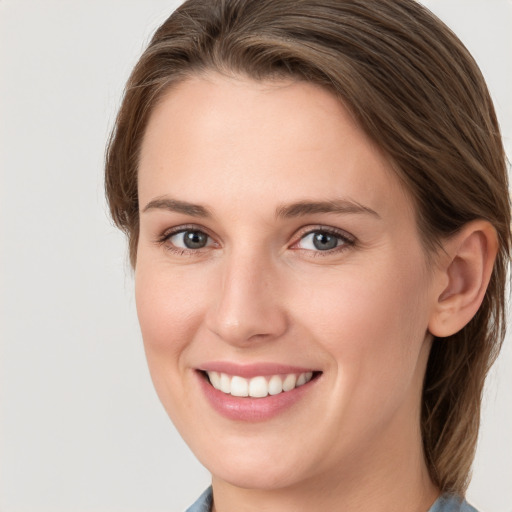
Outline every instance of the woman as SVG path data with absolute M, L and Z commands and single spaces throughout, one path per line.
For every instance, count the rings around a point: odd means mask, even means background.
M 510 237 L 510 211 L 504 154 L 492 103 L 477 65 L 457 38 L 429 12 L 411 0 L 193 0 L 184 3 L 158 30 L 131 75 L 107 153 L 106 186 L 113 219 L 128 235 L 135 275 L 137 308 L 151 376 L 163 405 L 188 445 L 212 474 L 212 486 L 190 510 L 328 510 L 423 511 L 474 510 L 463 499 L 477 438 L 481 394 L 485 375 L 497 354 L 504 335 L 504 294 Z

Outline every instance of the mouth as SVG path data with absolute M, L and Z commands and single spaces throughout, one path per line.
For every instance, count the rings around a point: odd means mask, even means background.
M 308 369 L 277 365 L 265 365 L 241 366 L 224 363 L 213 363 L 204 368 L 195 370 L 205 397 L 215 411 L 230 420 L 256 422 L 269 420 L 287 410 L 296 404 L 303 403 L 311 394 L 316 382 L 320 380 L 322 372 Z
M 204 374 L 213 388 L 227 395 L 239 397 L 264 398 L 268 396 L 273 396 L 289 392 L 310 382 L 320 372 L 306 371 L 308 372 L 254 376 L 248 379 L 238 375 L 230 375 L 226 373 L 214 371 L 203 371 Z

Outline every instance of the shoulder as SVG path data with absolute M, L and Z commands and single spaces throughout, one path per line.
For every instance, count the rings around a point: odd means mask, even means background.
M 185 511 L 187 512 L 211 512 L 211 510 L 213 499 L 212 488 L 210 487 L 205 490 L 194 504 Z
M 448 494 L 444 494 L 435 502 L 428 512 L 479 512 L 469 504 L 463 499 L 457 496 Z
M 428 512 L 478 512 L 475 508 L 470 505 L 463 499 L 457 496 L 445 494 L 438 498 Z M 194 504 L 185 511 L 187 512 L 211 512 L 211 508 L 213 500 L 212 489 L 210 486 L 209 488 L 205 490 Z

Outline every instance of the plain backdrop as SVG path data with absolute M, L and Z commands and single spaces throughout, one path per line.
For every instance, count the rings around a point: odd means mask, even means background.
M 107 217 L 102 180 L 104 148 L 128 73 L 156 27 L 168 16 L 178 2 L 158 0 L 0 0 L 0 316 L 0 512 L 180 511 L 190 504 L 209 483 L 209 476 L 190 453 L 170 423 L 153 390 L 146 367 L 134 306 L 132 276 L 127 262 L 125 242 Z M 426 3 L 460 35 L 479 63 L 492 91 L 510 156 L 512 129 L 512 3 L 505 0 L 432 0 Z M 509 339 L 486 387 L 482 431 L 468 498 L 483 512 L 512 512 L 512 351 Z

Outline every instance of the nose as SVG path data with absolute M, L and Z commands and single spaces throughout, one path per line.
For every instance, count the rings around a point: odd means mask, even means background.
M 280 281 L 277 268 L 269 261 L 255 255 L 234 254 L 223 262 L 220 279 L 220 285 L 206 316 L 206 323 L 209 330 L 229 344 L 241 347 L 256 342 L 275 340 L 287 331 L 288 323 L 284 298 L 279 286 Z

